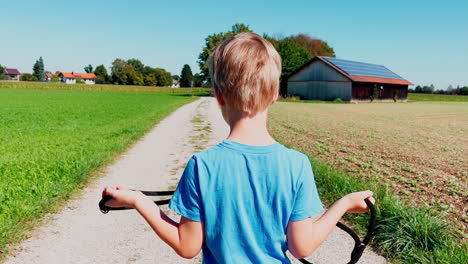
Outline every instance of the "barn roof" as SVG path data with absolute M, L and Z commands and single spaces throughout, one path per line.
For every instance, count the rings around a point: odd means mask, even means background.
M 62 75 L 67 78 L 71 78 L 86 79 L 95 79 L 96 77 L 97 76 L 93 73 L 84 73 L 64 72 L 60 72 L 59 76 L 60 75 Z
M 341 59 L 330 57 L 320 56 L 316 56 L 309 62 L 303 66 L 295 72 L 289 77 L 291 77 L 314 62 L 314 61 L 319 60 L 325 63 L 340 73 L 354 82 L 386 83 L 387 84 L 412 85 L 412 83 L 408 81 L 403 78 L 382 65 L 373 64 L 360 62 Z
M 5 68 L 4 71 L 5 74 L 10 75 L 20 75 L 20 73 L 17 69 L 9 68 Z

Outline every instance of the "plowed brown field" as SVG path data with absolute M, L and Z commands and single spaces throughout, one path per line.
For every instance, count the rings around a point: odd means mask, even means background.
M 280 102 L 270 108 L 269 131 L 279 140 L 330 164 L 339 169 L 363 177 L 377 177 L 390 185 L 393 192 L 421 206 L 443 214 L 448 219 L 465 229 L 468 223 L 466 203 L 468 198 L 467 184 L 468 168 L 468 102 L 440 102 L 388 104 L 318 104 Z

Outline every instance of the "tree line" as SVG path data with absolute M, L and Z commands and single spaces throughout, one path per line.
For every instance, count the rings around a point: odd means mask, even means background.
M 95 68 L 90 64 L 83 68 L 86 73 L 94 73 L 96 76 L 96 83 L 99 84 L 136 85 L 143 86 L 171 86 L 173 83 L 173 79 L 180 82 L 180 87 L 190 87 L 194 86 L 201 87 L 202 85 L 199 74 L 193 75 L 190 67 L 188 64 L 184 65 L 180 76 L 178 75 L 171 75 L 171 73 L 162 68 L 155 68 L 145 65 L 139 59 L 131 59 L 125 60 L 118 58 L 112 62 L 110 75 L 104 65 L 100 65 Z M 21 81 L 45 81 L 45 73 L 52 73 L 45 70 L 44 61 L 41 56 L 33 65 L 33 74 L 25 73 L 21 74 Z M 60 82 L 58 77 L 59 71 L 52 75 L 51 82 Z M 0 80 L 5 79 L 4 68 L 0 64 Z M 84 81 L 80 79 L 76 79 L 76 83 L 84 83 Z
M 306 34 L 301 34 L 286 36 L 279 35 L 271 36 L 267 34 L 263 34 L 263 37 L 272 43 L 272 44 L 278 52 L 282 59 L 282 72 L 280 82 L 280 91 L 281 95 L 285 96 L 287 91 L 287 78 L 293 73 L 315 56 L 324 56 L 335 57 L 334 49 L 325 41 L 312 37 Z M 213 50 L 219 43 L 228 38 L 242 32 L 253 32 L 248 25 L 239 23 L 232 26 L 231 30 L 225 32 L 215 33 L 208 36 L 205 40 L 205 44 L 199 56 L 198 64 L 200 68 L 202 82 L 209 86 L 210 79 L 207 61 Z
M 432 94 L 436 94 L 457 95 L 468 95 L 468 86 L 464 86 L 464 87 L 457 86 L 457 88 L 455 88 L 451 85 L 450 84 L 446 90 L 440 89 L 436 90 L 434 85 L 432 84 L 430 85 L 424 85 L 422 86 L 418 85 L 413 89 L 408 89 L 409 94 L 410 93 L 417 93 Z
M 120 58 L 115 59 L 111 65 L 109 74 L 104 65 L 99 65 L 94 69 L 92 65 L 88 65 L 84 67 L 85 72 L 96 74 L 96 83 L 101 84 L 133 85 L 148 86 L 171 86 L 174 80 L 180 83 L 180 87 L 211 87 L 211 82 L 207 62 L 214 49 L 220 42 L 241 32 L 253 32 L 248 25 L 241 23 L 237 23 L 232 26 L 229 31 L 210 34 L 205 38 L 205 42 L 197 62 L 200 68 L 200 73 L 193 74 L 189 64 L 184 64 L 180 75 L 174 75 L 162 68 L 154 68 L 144 64 L 139 60 L 134 58 L 125 60 Z M 324 56 L 335 57 L 334 49 L 325 41 L 310 36 L 306 34 L 301 34 L 285 36 L 281 35 L 269 35 L 264 32 L 263 37 L 271 42 L 281 57 L 282 61 L 282 73 L 280 79 L 280 94 L 284 97 L 287 93 L 287 78 L 310 60 L 313 56 Z M 468 95 L 468 87 L 460 87 L 454 88 L 450 85 L 447 90 L 436 90 L 434 85 L 424 86 L 417 85 L 414 89 L 408 89 L 412 93 L 426 93 L 449 94 Z M 44 62 L 41 56 L 33 65 L 33 74 L 22 74 L 21 80 L 26 81 L 44 81 Z M 0 64 L 0 79 L 4 78 L 3 69 Z M 57 73 L 53 76 L 51 81 L 59 81 Z

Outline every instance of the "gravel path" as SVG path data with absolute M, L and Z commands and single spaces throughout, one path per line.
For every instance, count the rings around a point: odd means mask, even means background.
M 60 213 L 47 216 L 48 223 L 36 229 L 30 239 L 23 241 L 12 255 L 6 259 L 5 264 L 85 263 L 201 263 L 201 256 L 191 260 L 186 260 L 179 257 L 157 237 L 143 219 L 135 211 L 111 212 L 104 216 L 98 209 L 97 204 L 100 199 L 100 192 L 104 186 L 117 184 L 131 188 L 147 190 L 161 190 L 174 189 L 186 163 L 193 153 L 206 149 L 218 143 L 228 135 L 229 129 L 223 120 L 215 100 L 211 98 L 203 98 L 180 108 L 162 121 L 118 160 L 106 169 L 105 174 L 87 187 L 79 199 L 69 201 L 65 209 Z M 317 263 L 347 263 L 353 242 L 345 233 L 337 229 L 327 241 L 310 259 Z M 386 263 L 384 259 L 367 250 L 361 263 Z M 163 206 L 163 210 L 169 213 L 175 219 L 179 218 Z

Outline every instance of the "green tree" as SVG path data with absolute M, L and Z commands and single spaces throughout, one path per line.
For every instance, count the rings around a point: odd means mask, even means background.
M 316 39 L 306 34 L 299 34 L 297 35 L 292 37 L 296 43 L 297 43 L 307 49 L 311 57 L 318 56 L 324 56 L 335 57 L 335 53 L 332 47 L 329 46 L 328 43 L 319 39 Z
M 143 75 L 135 70 L 133 66 L 129 64 L 127 64 L 124 68 L 124 73 L 127 77 L 127 82 L 124 84 L 131 85 L 144 85 L 144 82 Z
M 156 68 L 155 70 L 157 81 L 157 85 L 160 86 L 171 86 L 172 84 L 172 76 L 170 72 L 168 72 L 164 69 L 160 68 Z
M 287 95 L 287 80 L 290 75 L 295 71 L 306 63 L 311 59 L 311 55 L 306 48 L 296 42 L 293 38 L 290 37 L 280 40 L 278 44 L 277 50 L 282 59 L 282 71 L 280 79 L 280 93 L 283 97 Z
M 465 86 L 458 89 L 458 94 L 461 95 L 468 95 L 468 86 Z
M 90 63 L 89 65 L 84 67 L 84 71 L 87 73 L 93 73 L 93 67 Z
M 236 23 L 238 24 L 233 25 L 230 31 L 212 34 L 205 38 L 205 45 L 202 50 L 202 51 L 199 55 L 199 60 L 197 61 L 200 68 L 201 74 L 203 80 L 210 81 L 208 65 L 207 61 L 209 57 L 212 53 L 214 49 L 219 43 L 228 38 L 239 33 L 244 32 L 252 32 L 249 26 L 241 23 Z
M 153 71 L 153 73 L 149 73 L 145 75 L 144 80 L 144 85 L 147 86 L 157 86 L 157 80 L 156 75 Z
M 98 65 L 94 71 L 94 72 L 96 76 L 96 83 L 99 84 L 105 84 L 109 82 L 109 76 L 107 72 L 107 69 L 103 66 L 105 65 Z
M 44 76 L 45 72 L 44 62 L 41 56 L 35 63 L 33 66 L 33 76 L 35 76 L 37 80 L 42 81 L 44 80 Z
M 75 80 L 76 84 L 85 84 L 85 81 L 84 80 L 80 78 L 76 78 L 76 82 Z
M 131 59 L 127 60 L 127 64 L 132 66 L 136 72 L 142 75 L 144 75 L 145 66 L 144 65 L 140 60 L 136 59 L 132 58 L 134 59 Z
M 190 66 L 187 64 L 186 63 L 183 67 L 181 74 L 180 83 L 180 87 L 192 87 L 193 77 L 193 75 Z
M 6 77 L 4 73 L 5 68 L 0 64 L 0 80 L 2 80 L 6 79 Z
M 124 85 L 127 84 L 128 80 L 127 76 L 124 71 L 125 67 L 127 66 L 127 62 L 126 61 L 119 58 L 117 58 L 112 62 L 111 71 L 111 75 L 112 83 L 116 84 L 120 84 Z
M 28 73 L 25 73 L 21 75 L 20 80 L 23 81 L 38 81 L 38 78 L 37 80 L 36 76 L 33 75 Z
M 193 76 L 193 86 L 196 87 L 202 87 L 203 85 L 203 76 L 202 78 L 201 74 L 197 73 Z
M 144 66 L 139 60 L 133 59 L 128 61 L 117 58 L 112 62 L 111 71 L 111 79 L 114 84 L 129 85 L 144 85 L 144 78 L 143 74 Z M 134 68 L 137 67 L 138 71 Z

